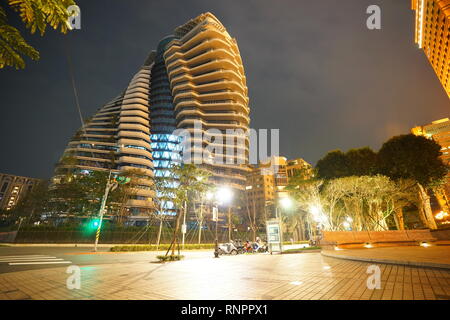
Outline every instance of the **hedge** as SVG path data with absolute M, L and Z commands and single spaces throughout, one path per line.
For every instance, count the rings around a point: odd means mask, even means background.
M 115 252 L 120 252 L 141 251 L 145 251 L 168 250 L 170 244 L 160 244 L 158 250 L 156 245 L 127 245 L 117 246 L 111 247 L 110 251 Z M 184 244 L 184 250 L 208 249 L 213 249 L 216 245 L 213 243 L 206 244 Z M 298 241 L 293 244 L 308 244 L 308 241 Z M 292 244 L 291 242 L 284 242 L 283 245 L 288 245 Z M 294 250 L 299 250 L 297 249 L 291 249 Z M 314 246 L 310 248 L 315 248 Z
M 161 250 L 161 251 L 170 249 L 169 248 L 170 244 L 160 244 L 158 250 L 156 245 L 129 245 L 117 246 L 111 247 L 110 251 L 114 252 L 143 251 L 152 251 Z M 185 244 L 184 246 L 184 250 L 208 249 L 213 249 L 215 245 L 210 243 L 211 244 Z M 181 249 L 181 244 L 180 247 Z

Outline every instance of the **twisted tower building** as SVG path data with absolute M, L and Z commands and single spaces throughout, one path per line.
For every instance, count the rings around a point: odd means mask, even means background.
M 171 179 L 168 168 L 173 164 L 181 161 L 180 152 L 193 154 L 197 164 L 211 172 L 213 182 L 241 190 L 245 188 L 245 176 L 248 171 L 248 153 L 249 141 L 245 134 L 249 127 L 249 101 L 244 70 L 236 40 L 232 38 L 217 18 L 212 13 L 204 13 L 175 29 L 173 34 L 161 40 L 156 51 L 152 52 L 147 60 L 121 95 L 100 109 L 96 114 L 75 136 L 69 144 L 64 154 L 77 158 L 77 164 L 60 162 L 56 169 L 55 180 L 68 169 L 87 170 L 110 170 L 117 172 L 129 169 L 141 169 L 146 174 L 142 178 L 142 184 L 136 195 L 129 199 L 127 205 L 134 216 L 153 207 L 152 200 L 155 196 L 150 189 L 154 177 Z M 180 137 L 174 134 L 174 129 L 183 129 L 191 134 L 194 143 L 185 146 L 180 150 Z M 210 128 L 224 135 L 224 141 L 210 138 Z M 212 160 L 226 152 L 228 159 L 227 163 Z M 224 146 L 227 141 L 243 142 Z M 167 214 L 173 208 L 167 207 Z M 204 161 L 205 156 L 212 161 Z

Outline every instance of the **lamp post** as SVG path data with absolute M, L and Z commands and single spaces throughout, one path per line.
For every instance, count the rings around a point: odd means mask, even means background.
M 219 258 L 218 237 L 218 206 L 223 204 L 230 203 L 231 200 L 233 196 L 233 194 L 230 188 L 226 187 L 222 187 L 217 190 L 215 197 L 216 201 L 216 205 L 217 206 L 213 207 L 213 216 L 215 216 L 215 220 L 216 224 L 215 229 L 215 249 L 214 254 L 215 258 Z M 230 220 L 231 213 L 231 209 L 229 206 L 229 218 Z M 230 227 L 231 222 L 229 219 L 229 229 Z
M 277 205 L 276 208 L 276 216 L 279 221 L 280 235 L 280 251 L 282 254 L 283 248 L 283 238 L 282 219 L 282 210 Z M 290 198 L 286 197 L 279 199 L 280 206 L 287 209 L 291 207 L 292 203 L 292 201 Z

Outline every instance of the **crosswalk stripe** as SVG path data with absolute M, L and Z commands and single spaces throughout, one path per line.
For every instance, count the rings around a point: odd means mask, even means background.
M 66 264 L 73 263 L 70 261 L 50 261 L 48 262 L 25 262 L 9 263 L 9 265 L 30 265 L 47 264 Z
M 43 261 L 62 261 L 65 259 L 61 259 L 56 258 L 52 259 L 26 259 L 14 260 L 0 261 L 4 263 L 15 262 L 30 262 L 34 261 L 38 262 Z
M 13 258 L 28 257 L 44 257 L 48 255 L 17 255 L 15 256 L 0 256 L 0 259 L 7 258 Z
M 13 260 L 27 260 L 48 259 L 57 258 L 53 256 L 43 256 L 41 257 L 34 257 L 12 258 L 0 258 L 0 262 L 8 261 Z

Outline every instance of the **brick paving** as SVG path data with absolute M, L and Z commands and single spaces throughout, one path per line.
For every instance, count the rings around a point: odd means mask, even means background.
M 253 299 L 308 300 L 314 299 L 363 300 L 423 300 L 450 299 L 450 270 L 434 269 L 397 265 L 379 264 L 381 272 L 381 289 L 368 289 L 366 283 L 368 276 L 366 268 L 374 263 L 361 262 L 325 257 L 318 253 L 304 253 L 285 255 L 243 255 L 222 257 L 218 260 L 210 257 L 188 259 L 183 261 L 162 264 L 146 262 L 107 264 L 81 267 L 81 289 L 68 290 L 65 283 L 69 275 L 66 271 L 67 266 L 63 267 L 0 274 L 0 299 L 28 299 L 49 300 L 72 299 L 191 299 L 198 300 Z

